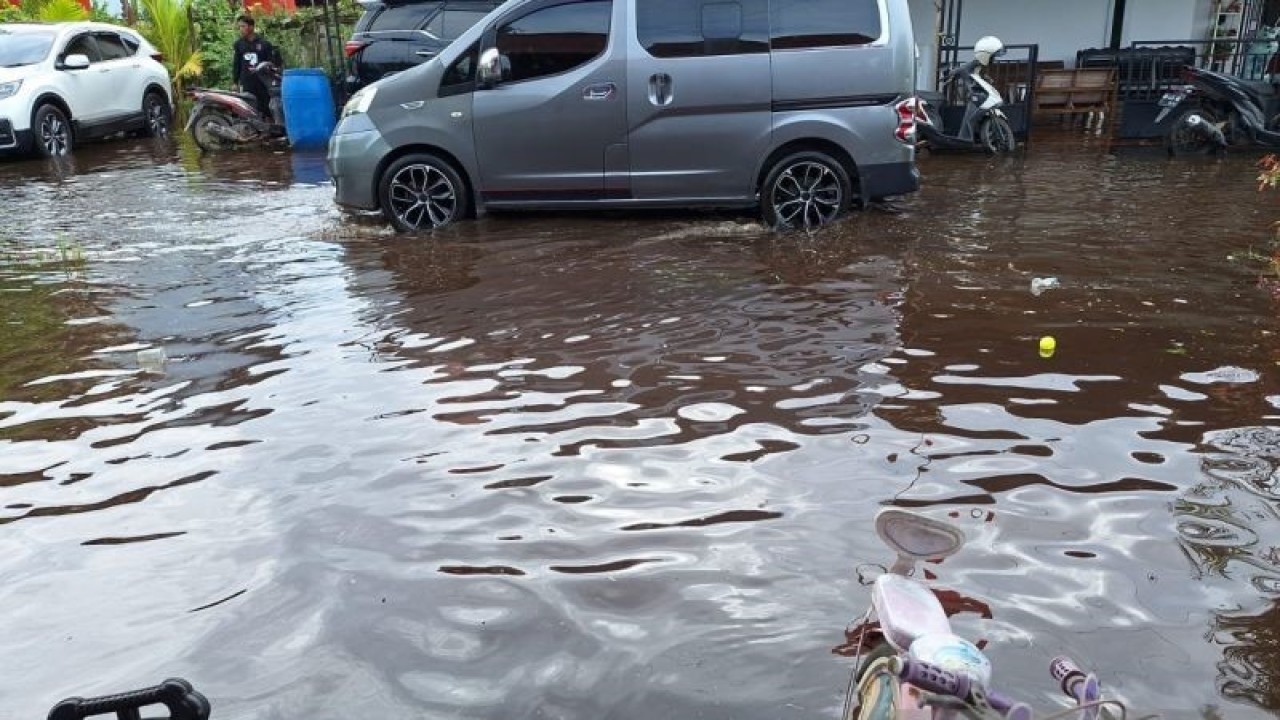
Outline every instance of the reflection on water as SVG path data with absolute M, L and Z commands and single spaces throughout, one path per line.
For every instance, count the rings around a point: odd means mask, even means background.
M 1154 155 L 1106 156 L 1041 145 L 1023 159 L 927 158 L 923 193 L 810 236 L 765 233 L 750 216 L 705 213 L 497 215 L 421 239 L 336 212 L 318 157 L 261 152 L 203 156 L 184 142 L 95 144 L 64 165 L 26 162 L 0 166 L 9 212 L 0 217 L 0 314 L 9 329 L 0 352 L 0 607 L 6 618 L 2 654 L 29 660 L 0 678 L 7 712 L 37 716 L 54 700 L 189 676 L 228 718 L 326 716 L 827 718 L 838 711 L 849 662 L 830 651 L 868 599 L 857 568 L 884 560 L 870 520 L 885 503 L 953 516 L 970 537 L 965 551 L 931 568 L 961 634 L 984 642 L 1003 689 L 1047 708 L 1055 702 L 1047 662 L 1064 651 L 1092 667 L 1135 709 L 1242 717 L 1278 711 L 1265 631 L 1280 589 L 1275 570 L 1275 306 L 1229 254 L 1268 232 L 1275 208 L 1254 192 L 1249 159 L 1175 164 Z M 139 361 L 139 351 L 163 348 L 170 361 L 160 370 Z M 1033 295 L 1030 281 L 1051 275 L 1061 287 Z M 1036 352 L 1041 335 L 1058 338 L 1052 359 Z
M 1272 427 L 1251 427 L 1212 432 L 1206 439 L 1207 449 L 1202 461 L 1203 480 L 1175 505 L 1181 544 L 1199 572 L 1199 581 L 1240 590 L 1233 592 L 1225 610 L 1215 610 L 1209 640 L 1222 648 L 1222 659 L 1217 665 L 1219 690 L 1225 697 L 1271 709 L 1280 707 L 1280 664 L 1280 638 L 1278 632 L 1280 617 L 1280 510 L 1277 506 L 1277 482 L 1280 478 L 1280 429 Z

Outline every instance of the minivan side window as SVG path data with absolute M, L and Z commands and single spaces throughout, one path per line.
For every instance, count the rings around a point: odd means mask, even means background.
M 506 81 L 517 82 L 544 77 L 566 72 L 582 65 L 602 54 L 607 47 L 612 13 L 612 0 L 586 0 L 547 7 L 525 15 L 499 27 L 496 34 L 496 47 L 509 65 L 509 72 L 504 73 Z
M 642 0 L 636 4 L 637 39 L 650 55 L 664 58 L 738 54 L 767 52 L 769 48 L 769 16 L 767 0 L 647 0 Z
M 443 97 L 471 92 L 474 88 L 475 79 L 479 53 L 479 42 L 477 41 L 459 56 L 446 70 L 441 78 L 438 96 Z
M 787 49 L 842 46 L 870 44 L 879 38 L 882 31 L 878 0 L 771 0 L 771 44 L 774 49 Z

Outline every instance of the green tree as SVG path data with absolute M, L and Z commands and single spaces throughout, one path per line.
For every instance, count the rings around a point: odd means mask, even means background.
M 22 0 L 18 5 L 11 5 L 6 2 L 0 2 L 0 22 L 20 22 L 25 21 L 48 22 L 77 21 L 90 19 L 90 14 L 75 0 Z
M 42 22 L 57 22 L 80 21 L 89 19 L 90 13 L 85 10 L 77 0 L 45 0 L 34 18 Z
M 175 97 L 182 97 L 186 82 L 201 77 L 203 56 L 198 48 L 196 34 L 190 14 L 193 0 L 141 0 L 142 20 L 139 24 L 139 30 L 162 54 L 173 84 Z
M 234 21 L 238 13 L 235 7 L 226 0 L 191 0 L 191 14 L 195 23 L 197 42 L 202 54 L 202 71 L 200 80 L 203 85 L 211 87 L 231 87 L 232 46 L 236 38 Z

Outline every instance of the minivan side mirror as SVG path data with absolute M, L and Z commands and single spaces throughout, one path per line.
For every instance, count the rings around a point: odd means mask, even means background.
M 500 51 L 496 48 L 489 48 L 481 53 L 477 67 L 477 79 L 479 87 L 490 88 L 502 80 L 502 65 Z
M 90 68 L 90 62 L 87 56 L 82 54 L 72 54 L 65 57 L 62 63 L 61 68 L 69 70 L 80 70 Z

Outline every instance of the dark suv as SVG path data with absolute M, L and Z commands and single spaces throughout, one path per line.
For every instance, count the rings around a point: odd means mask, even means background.
M 457 0 L 393 1 L 368 0 L 360 2 L 364 10 L 351 37 L 345 44 L 345 53 L 350 63 L 345 87 L 349 94 L 379 79 L 419 64 L 433 57 L 459 35 L 468 29 L 500 4 L 502 0 Z

